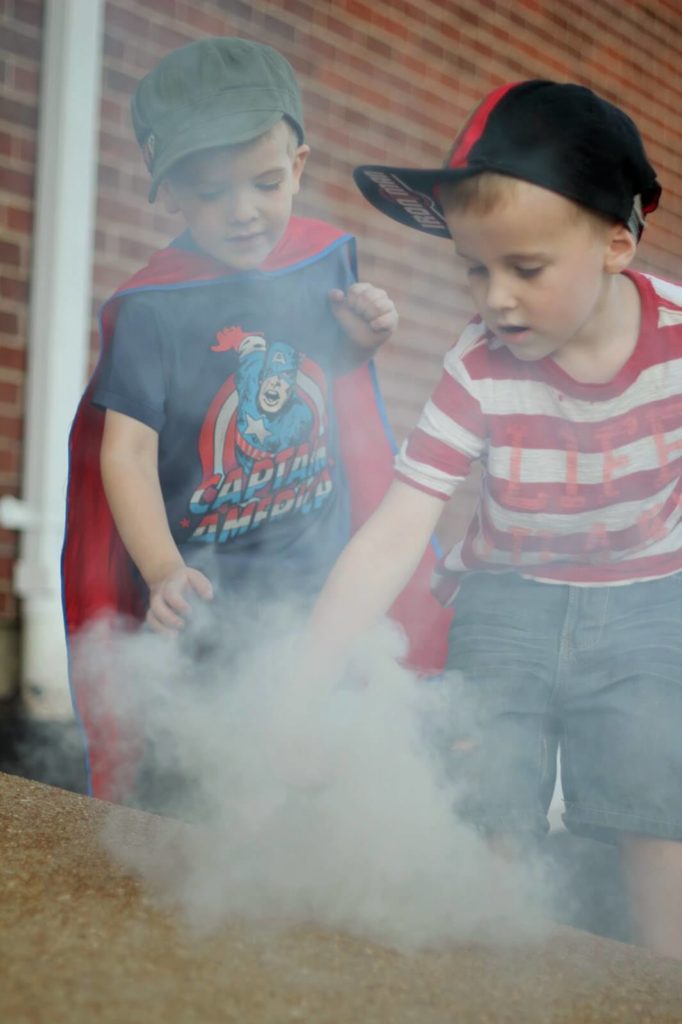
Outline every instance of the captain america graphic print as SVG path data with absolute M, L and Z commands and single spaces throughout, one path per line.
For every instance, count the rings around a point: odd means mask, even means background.
M 322 507 L 332 494 L 331 463 L 327 447 L 327 383 L 321 367 L 288 344 L 258 332 L 246 332 L 236 325 L 219 330 L 212 352 L 236 351 L 238 357 L 237 370 L 226 379 L 211 403 L 198 438 L 203 477 L 188 503 L 192 526 L 184 542 L 224 544 L 265 524 L 294 513 L 305 515 Z

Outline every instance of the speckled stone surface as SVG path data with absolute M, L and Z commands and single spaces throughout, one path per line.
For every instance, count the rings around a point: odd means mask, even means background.
M 101 1024 L 124 1022 L 151 1024 L 286 1024 L 446 1024 L 682 1024 L 682 965 L 615 942 L 568 929 L 558 929 L 543 944 L 496 951 L 473 943 L 442 951 L 405 955 L 347 936 L 302 927 L 268 935 L 235 925 L 208 939 L 190 939 L 173 916 L 154 904 L 99 848 L 97 836 L 110 805 L 0 773 L 0 1021 L 4 1024 Z M 124 809 L 114 809 L 137 842 L 166 829 L 172 842 L 178 826 L 167 820 Z

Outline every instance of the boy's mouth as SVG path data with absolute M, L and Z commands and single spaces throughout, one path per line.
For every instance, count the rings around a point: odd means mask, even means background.
M 526 336 L 530 334 L 530 328 L 527 326 L 513 325 L 496 325 L 495 332 L 501 339 L 511 341 L 520 341 Z
M 229 243 L 242 244 L 247 244 L 261 238 L 263 233 L 261 232 L 252 232 L 254 233 L 239 235 L 234 235 L 228 238 Z

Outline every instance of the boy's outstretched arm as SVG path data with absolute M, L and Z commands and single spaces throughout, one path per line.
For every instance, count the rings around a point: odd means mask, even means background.
M 442 499 L 395 480 L 377 510 L 351 540 L 337 561 L 314 607 L 309 624 L 313 663 L 328 662 L 343 652 L 354 639 L 386 613 L 415 571 L 440 517 L 444 503 Z
M 212 598 L 212 585 L 201 572 L 186 565 L 170 532 L 158 475 L 158 435 L 154 430 L 134 418 L 107 409 L 100 456 L 102 479 L 107 499 L 117 528 L 124 545 L 150 590 L 150 603 L 146 622 L 156 631 L 173 633 L 184 625 L 184 616 L 190 611 L 186 596 L 191 591 L 206 599 Z

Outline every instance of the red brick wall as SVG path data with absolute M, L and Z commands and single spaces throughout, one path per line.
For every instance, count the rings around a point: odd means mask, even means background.
M 0 0 L 0 494 L 17 494 L 20 490 L 23 382 L 25 358 L 34 184 L 34 174 L 43 5 L 42 0 Z M 0 621 L 11 621 L 17 614 L 12 590 L 12 567 L 16 552 L 16 534 L 0 528 Z
M 437 375 L 443 353 L 470 311 L 464 281 L 447 244 L 400 228 L 371 209 L 353 187 L 351 168 L 362 161 L 438 165 L 455 130 L 481 95 L 503 81 L 542 76 L 583 82 L 624 107 L 639 124 L 665 188 L 661 209 L 652 220 L 641 248 L 638 266 L 671 277 L 682 277 L 682 171 L 678 155 L 682 141 L 682 91 L 678 72 L 682 27 L 682 8 L 673 0 L 594 0 L 589 6 L 577 0 L 364 0 L 107 0 L 95 275 L 93 308 L 156 247 L 181 226 L 146 203 L 147 176 L 130 131 L 128 103 L 136 81 L 168 50 L 205 34 L 237 34 L 279 47 L 297 69 L 303 92 L 311 156 L 298 209 L 303 214 L 329 218 L 359 235 L 361 275 L 388 288 L 401 309 L 399 338 L 380 357 L 380 374 L 392 421 L 399 437 L 411 426 Z M 2 181 L 4 199 L 11 186 L 16 217 L 30 214 L 30 163 L 35 93 L 30 87 L 35 75 L 38 0 L 0 0 L 0 9 L 28 52 L 6 61 L 2 92 L 22 107 L 13 120 L 0 113 L 0 144 L 10 149 L 17 183 Z M 21 296 L 30 241 L 24 224 L 17 221 L 8 236 L 9 279 L 18 293 L 2 300 L 3 353 L 0 385 L 19 385 L 21 341 L 25 322 Z M 17 456 L 16 394 L 11 387 L 1 409 L 13 409 L 5 429 L 0 419 L 0 459 Z M 0 463 L 2 486 L 12 491 L 16 485 L 16 463 Z M 451 523 L 461 518 L 454 502 Z

